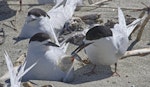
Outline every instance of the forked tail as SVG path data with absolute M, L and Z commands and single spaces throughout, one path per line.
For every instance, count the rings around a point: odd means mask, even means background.
M 119 6 L 118 8 L 118 12 L 119 24 L 120 28 L 124 30 L 123 31 L 128 35 L 126 36 L 129 36 L 137 25 L 140 24 L 141 20 L 142 19 L 137 19 L 127 26 L 126 23 L 124 15 L 121 9 L 120 8 Z

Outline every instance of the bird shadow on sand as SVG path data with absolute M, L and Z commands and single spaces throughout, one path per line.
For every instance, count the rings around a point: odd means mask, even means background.
M 12 17 L 13 16 L 15 16 L 17 11 L 14 10 L 9 7 L 9 5 L 8 5 L 6 0 L 2 0 L 1 2 L 0 0 L 0 21 L 5 20 Z
M 86 65 L 76 70 L 75 71 L 75 76 L 73 77 L 75 77 L 73 81 L 68 83 L 65 83 L 66 84 L 72 84 L 73 85 L 85 83 L 95 81 L 102 80 L 110 77 L 114 74 L 113 73 L 110 66 L 102 65 L 96 66 L 95 73 L 90 75 L 86 75 L 84 74 L 90 72 L 90 71 L 93 67 L 93 65 L 89 64 L 87 65 Z M 30 80 L 31 83 L 35 85 L 37 85 L 40 83 L 38 82 L 43 82 L 43 80 Z M 4 81 L 7 82 L 5 83 L 9 83 L 11 81 L 9 79 Z M 48 82 L 48 83 L 51 81 L 44 81 L 44 83 Z M 65 82 L 59 82 L 58 80 L 58 83 L 63 83 Z
M 88 82 L 100 80 L 111 77 L 113 73 L 111 70 L 111 67 L 109 66 L 100 65 L 102 66 L 96 66 L 95 73 L 90 75 L 85 75 L 85 73 L 90 72 L 90 71 L 93 67 L 94 66 L 90 64 L 85 66 L 84 66 L 80 68 L 75 71 L 75 77 L 74 81 L 69 84 L 79 84 Z

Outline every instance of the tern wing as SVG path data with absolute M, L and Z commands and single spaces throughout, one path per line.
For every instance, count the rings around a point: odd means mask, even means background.
M 35 63 L 27 69 L 25 71 L 24 68 L 26 64 L 27 63 L 24 63 L 19 71 L 20 72 L 16 72 L 14 68 L 13 69 L 13 65 L 11 61 L 9 56 L 8 55 L 6 51 L 5 51 L 4 55 L 5 57 L 7 66 L 9 71 L 10 77 L 10 79 L 11 87 L 20 87 L 21 81 L 22 76 L 23 76 L 32 68 L 37 64 Z
M 11 86 L 15 86 L 15 83 L 16 73 L 13 68 L 13 65 L 7 52 L 5 51 L 4 55 L 5 57 L 6 62 L 9 72 L 10 76 L 10 80 Z
M 118 8 L 118 18 L 119 24 L 115 24 L 113 29 L 116 31 L 118 31 L 120 34 L 127 35 L 127 27 L 124 15 L 121 9 L 120 8 L 119 6 Z
M 79 0 L 67 0 L 65 6 L 61 5 L 59 7 L 51 9 L 51 10 L 47 12 L 48 14 L 51 18 L 50 20 L 52 21 L 54 28 L 62 29 L 66 21 L 67 21 L 72 17 L 76 7 Z

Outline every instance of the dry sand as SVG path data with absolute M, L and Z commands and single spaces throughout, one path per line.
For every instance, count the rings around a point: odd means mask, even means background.
M 89 71 L 92 67 L 92 65 L 88 65 L 82 66 L 82 64 L 78 62 L 75 63 L 75 77 L 74 81 L 70 83 L 66 83 L 53 81 L 32 81 L 39 85 L 52 84 L 56 87 L 108 87 L 150 87 L 150 55 L 142 57 L 130 57 L 126 59 L 118 61 L 118 72 L 121 76 L 122 77 L 115 76 L 117 77 L 112 77 L 112 71 L 114 71 L 114 66 L 98 66 L 96 69 L 96 74 L 89 76 L 83 75 L 84 73 Z M 25 40 L 15 45 L 13 44 L 14 42 L 13 38 L 18 36 L 19 33 L 24 23 L 25 18 L 29 9 L 36 7 L 39 7 L 47 11 L 52 7 L 50 5 L 34 6 L 23 6 L 23 11 L 19 13 L 17 12 L 16 14 L 16 10 L 19 10 L 19 5 L 8 5 L 8 3 L 4 2 L 5 1 L 0 1 L 0 28 L 4 28 L 5 34 L 6 32 L 6 39 L 4 44 L 0 45 L 0 76 L 2 76 L 7 70 L 7 69 L 4 57 L 4 50 L 6 50 L 11 58 L 13 62 L 21 55 L 27 51 L 28 45 L 28 40 Z M 108 8 L 98 8 L 88 11 L 87 10 L 91 9 L 94 7 L 89 8 L 89 7 L 84 8 L 82 7 L 80 11 L 75 12 L 76 15 L 81 15 L 93 13 L 101 13 L 104 20 L 104 22 L 108 19 L 112 19 L 117 18 L 117 11 L 116 9 Z M 112 7 L 116 8 L 116 7 L 113 3 L 119 4 L 118 5 L 122 8 L 134 8 L 136 9 L 145 7 L 140 3 L 143 2 L 149 5 L 150 1 L 148 0 L 112 0 L 112 1 L 101 7 Z M 150 31 L 149 26 L 150 28 L 150 23 L 148 22 L 146 26 L 141 39 L 133 48 L 134 49 L 144 48 L 150 46 Z M 123 11 L 127 16 L 127 14 L 137 18 L 138 16 L 141 12 L 134 11 L 130 10 L 123 10 Z M 29 4 L 30 3 L 37 3 L 36 0 L 23 0 L 23 3 Z M 17 3 L 15 0 L 9 0 L 9 4 Z M 17 29 L 17 31 L 14 30 L 14 29 L 4 25 L 2 24 L 4 24 L 8 25 Z M 15 25 L 15 27 L 11 25 L 11 20 L 16 20 L 13 22 Z M 75 48 L 72 46 L 70 46 L 69 51 L 73 50 Z M 137 33 L 135 33 L 132 38 L 134 40 Z M 84 54 L 80 53 L 83 57 L 84 58 L 85 58 Z

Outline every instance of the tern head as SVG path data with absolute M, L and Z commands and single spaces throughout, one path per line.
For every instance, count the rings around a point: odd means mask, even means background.
M 34 35 L 33 35 L 30 40 L 29 43 L 29 50 L 30 48 L 36 50 L 34 49 L 39 49 L 42 50 L 47 51 L 49 46 L 58 47 L 59 47 L 59 46 L 52 42 L 51 43 L 51 39 L 49 35 L 45 33 L 38 33 Z M 37 51 L 38 51 L 39 50 L 37 50 Z
M 35 9 L 30 10 L 27 15 L 26 22 L 23 27 L 19 36 L 13 39 L 17 42 L 14 43 L 20 42 L 18 41 L 24 40 L 30 38 L 35 34 L 39 32 L 42 32 L 39 28 L 44 25 L 43 24 L 42 20 L 44 20 L 44 21 L 51 18 L 50 17 L 44 10 L 37 8 L 33 8 Z
M 98 40 L 102 38 L 104 38 L 112 36 L 112 32 L 108 27 L 101 25 L 97 25 L 93 27 L 89 29 L 89 30 L 86 34 L 85 38 L 80 46 L 75 49 L 72 53 L 72 54 L 76 54 L 77 53 L 86 47 L 94 43 Z
M 50 18 L 50 17 L 44 10 L 37 8 L 33 8 L 35 9 L 31 9 L 28 13 L 26 21 L 27 24 L 31 23 L 32 24 L 37 22 L 41 20 L 46 17 Z

